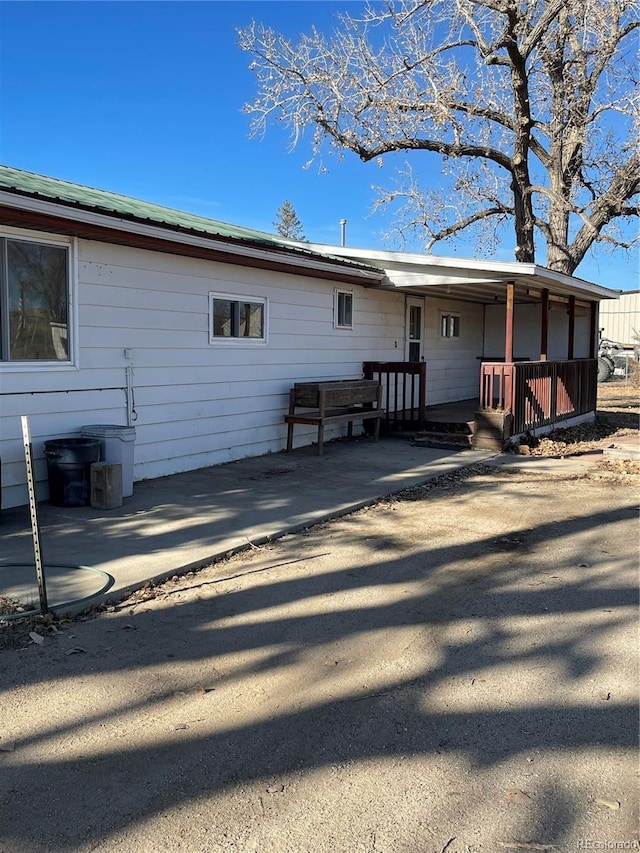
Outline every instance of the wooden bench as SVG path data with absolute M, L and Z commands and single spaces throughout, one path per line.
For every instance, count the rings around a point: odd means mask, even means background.
M 353 420 L 375 420 L 374 433 L 375 440 L 379 440 L 380 420 L 384 414 L 381 405 L 382 385 L 376 380 L 343 380 L 339 381 L 296 383 L 290 392 L 289 413 L 283 417 L 288 425 L 287 452 L 292 451 L 294 424 L 318 425 L 317 449 L 318 455 L 323 454 L 324 428 L 328 425 L 348 423 L 348 436 L 353 437 Z M 300 408 L 312 411 L 295 412 Z

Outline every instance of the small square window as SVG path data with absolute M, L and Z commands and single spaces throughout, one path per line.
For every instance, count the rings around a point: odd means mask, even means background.
M 353 329 L 353 293 L 349 291 L 336 290 L 334 304 L 334 325 L 336 328 L 349 329 Z
M 216 342 L 237 340 L 248 341 L 266 341 L 266 300 L 255 298 L 236 297 L 220 294 L 210 293 L 210 343 Z
M 441 333 L 441 337 L 452 338 L 456 338 L 460 336 L 460 319 L 459 315 L 449 314 L 442 314 L 440 318 Z

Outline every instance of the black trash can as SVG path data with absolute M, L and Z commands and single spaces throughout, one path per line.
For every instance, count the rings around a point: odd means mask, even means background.
M 67 438 L 45 441 L 45 456 L 47 461 L 50 501 L 54 506 L 67 507 L 86 506 L 90 504 L 90 484 L 91 464 L 100 460 L 100 440 L 91 438 Z

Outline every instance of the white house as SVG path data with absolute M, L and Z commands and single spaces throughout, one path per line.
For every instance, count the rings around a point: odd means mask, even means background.
M 361 377 L 364 363 L 425 363 L 427 405 L 480 397 L 482 406 L 512 405 L 519 359 L 538 365 L 535 380 L 525 379 L 528 395 L 553 364 L 572 365 L 571 381 L 561 377 L 571 397 L 576 380 L 581 387 L 572 408 L 546 410 L 538 420 L 549 424 L 567 414 L 588 415 L 595 407 L 595 356 L 599 301 L 617 295 L 604 288 L 531 265 L 469 261 L 304 244 L 7 167 L 0 167 L 0 446 L 3 506 L 18 506 L 28 501 L 19 416 L 29 415 L 40 498 L 47 495 L 44 441 L 76 435 L 84 424 L 134 425 L 136 430 L 134 479 L 141 480 L 284 449 L 288 391 L 294 382 Z M 297 444 L 315 440 L 312 428 L 296 431 Z

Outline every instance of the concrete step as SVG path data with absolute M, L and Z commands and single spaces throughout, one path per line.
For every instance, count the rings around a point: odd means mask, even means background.
M 469 449 L 472 445 L 473 435 L 456 432 L 430 430 L 427 432 L 416 433 L 412 443 L 417 446 L 437 448 L 462 449 Z

